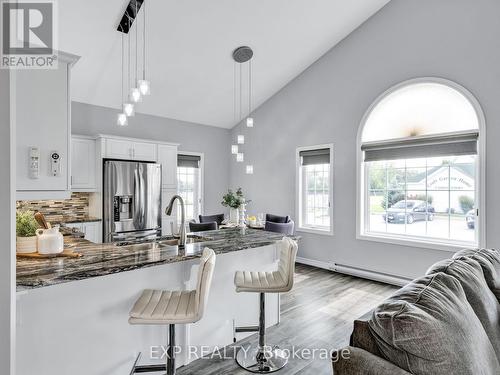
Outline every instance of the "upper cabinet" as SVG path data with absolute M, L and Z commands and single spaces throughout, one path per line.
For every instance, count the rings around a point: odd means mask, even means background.
M 157 162 L 162 165 L 162 187 L 165 189 L 177 189 L 177 145 L 160 144 L 158 147 L 158 158 Z
M 18 70 L 15 75 L 16 125 L 16 154 L 17 162 L 16 177 L 17 199 L 57 199 L 69 197 L 70 193 L 71 159 L 71 119 L 70 80 L 71 66 L 78 60 L 77 56 L 58 52 L 58 69 L 46 69 Z
M 93 192 L 97 190 L 97 180 L 96 176 L 97 170 L 97 164 L 96 143 L 95 139 L 87 137 L 74 135 L 72 138 L 71 157 L 71 190 L 78 192 Z
M 140 142 L 123 138 L 105 138 L 105 150 L 104 154 L 105 158 L 130 160 L 147 161 L 156 161 L 157 157 L 157 146 L 155 143 L 145 142 Z

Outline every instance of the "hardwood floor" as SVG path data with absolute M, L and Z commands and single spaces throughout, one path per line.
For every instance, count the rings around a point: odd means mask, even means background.
M 281 323 L 267 330 L 267 343 L 289 349 L 316 349 L 319 357 L 321 348 L 323 352 L 342 347 L 348 343 L 352 328 L 353 320 L 362 315 L 377 305 L 395 291 L 397 287 L 340 274 L 304 265 L 296 265 L 295 287 L 290 293 L 281 295 Z M 231 359 L 224 360 L 212 359 L 200 359 L 178 370 L 178 375 L 246 375 L 250 373 L 243 370 Z M 303 374 L 323 375 L 332 374 L 331 364 L 328 359 L 317 359 L 306 358 L 305 352 L 302 358 L 291 358 L 287 366 L 276 374 L 282 375 Z M 235 344 L 239 345 L 257 341 L 257 333 L 250 337 Z M 228 347 L 227 354 L 232 356 L 234 349 Z

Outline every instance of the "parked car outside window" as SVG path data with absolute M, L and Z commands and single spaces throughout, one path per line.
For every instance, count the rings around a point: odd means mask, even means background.
M 387 213 L 382 215 L 384 220 L 390 223 L 404 223 L 411 224 L 417 221 L 432 221 L 434 218 L 435 210 L 432 205 L 421 200 L 402 200 L 397 202 L 391 207 L 387 209 Z

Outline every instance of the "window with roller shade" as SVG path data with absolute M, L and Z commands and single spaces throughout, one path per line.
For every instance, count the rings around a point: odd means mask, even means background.
M 321 145 L 323 146 L 305 147 L 297 149 L 297 196 L 298 210 L 297 214 L 298 226 L 298 230 L 310 231 L 329 234 L 333 234 L 332 195 L 332 145 Z
M 362 177 L 360 228 L 361 235 L 412 242 L 430 243 L 453 246 L 478 246 L 480 237 L 479 204 L 480 197 L 479 180 L 480 165 L 479 150 L 480 133 L 479 118 L 475 104 L 456 87 L 438 82 L 419 82 L 414 84 L 401 85 L 378 100 L 366 117 L 360 145 Z
M 192 220 L 198 221 L 198 215 L 201 214 L 201 208 L 202 202 L 201 193 L 202 189 L 201 182 L 201 172 L 202 164 L 200 155 L 190 155 L 178 154 L 177 169 L 178 193 L 184 200 L 186 216 L 186 223 Z M 179 211 L 177 216 L 180 225 L 180 222 L 181 215 Z M 178 211 L 180 209 L 180 205 L 178 205 Z

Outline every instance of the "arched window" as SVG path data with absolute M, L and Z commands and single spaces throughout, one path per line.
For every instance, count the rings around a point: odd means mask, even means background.
M 366 113 L 360 128 L 358 150 L 360 171 L 359 176 L 359 234 L 361 238 L 439 248 L 448 248 L 452 246 L 479 246 L 484 236 L 484 224 L 479 218 L 482 182 L 481 156 L 483 152 L 482 139 L 484 135 L 484 117 L 478 102 L 466 89 L 450 81 L 432 78 L 411 80 L 396 86 L 379 97 Z

